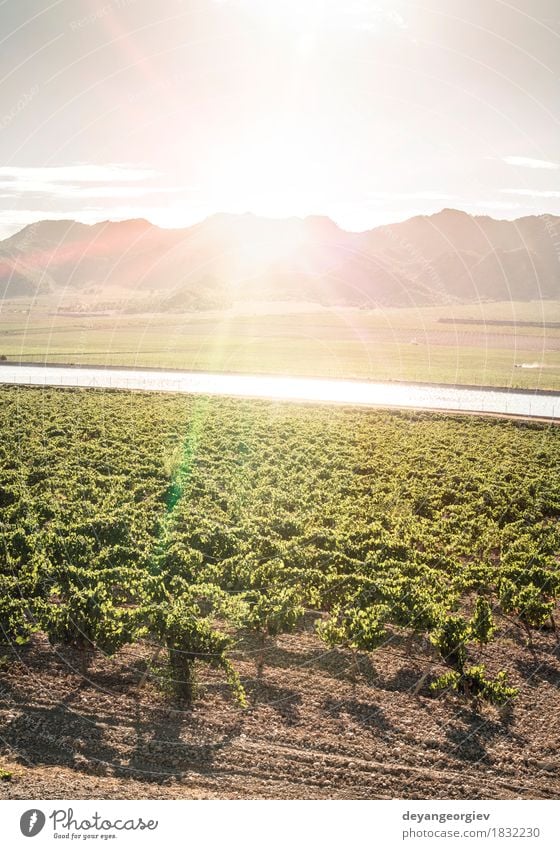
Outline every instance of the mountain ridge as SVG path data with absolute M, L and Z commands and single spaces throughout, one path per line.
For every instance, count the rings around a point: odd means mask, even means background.
M 142 218 L 86 224 L 72 220 L 38 220 L 0 242 L 0 290 L 4 298 L 39 296 L 58 304 L 70 302 L 137 304 L 165 311 L 218 308 L 243 299 L 307 300 L 326 305 L 361 306 L 415 306 L 486 300 L 530 300 L 560 297 L 560 217 L 544 214 L 511 220 L 472 215 L 462 210 L 446 208 L 429 216 L 423 215 L 357 233 L 346 231 L 326 216 L 278 219 L 219 213 L 187 228 L 161 228 Z

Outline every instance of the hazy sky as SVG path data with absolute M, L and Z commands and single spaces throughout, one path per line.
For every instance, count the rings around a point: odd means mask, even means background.
M 271 216 L 325 214 L 349 229 L 361 229 L 450 206 L 506 218 L 537 212 L 560 212 L 560 3 L 554 0 L 222 0 L 3 0 L 0 4 L 0 236 L 40 218 L 77 218 L 86 222 L 140 216 L 166 226 L 187 226 L 215 212 L 251 212 Z

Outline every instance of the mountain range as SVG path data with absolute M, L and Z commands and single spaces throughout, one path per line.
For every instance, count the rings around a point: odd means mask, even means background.
M 0 292 L 3 298 L 40 298 L 53 306 L 95 304 L 166 311 L 219 308 L 244 300 L 298 300 L 321 304 L 366 307 L 466 303 L 483 300 L 534 300 L 560 297 L 560 217 L 549 215 L 529 216 L 512 221 L 472 215 L 446 208 L 440 212 L 358 233 L 346 232 L 326 217 L 276 220 L 247 215 L 215 215 L 194 226 L 182 229 L 162 229 L 143 219 L 87 225 L 73 221 L 38 221 L 0 242 Z

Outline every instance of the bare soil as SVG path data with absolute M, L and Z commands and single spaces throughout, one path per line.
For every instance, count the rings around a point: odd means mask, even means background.
M 373 799 L 388 798 L 462 799 L 557 798 L 560 794 L 559 646 L 553 634 L 538 634 L 532 651 L 525 646 L 521 634 L 514 628 L 480 654 L 491 673 L 505 667 L 520 690 L 511 717 L 501 718 L 497 710 L 487 706 L 479 712 L 455 695 L 432 697 L 425 688 L 418 697 L 412 692 L 425 667 L 418 657 L 408 657 L 403 646 L 386 647 L 356 664 L 349 652 L 328 649 L 311 633 L 283 636 L 270 648 L 262 680 L 256 679 L 254 645 L 246 639 L 234 656 L 251 704 L 244 711 L 233 700 L 221 677 L 201 667 L 200 695 L 193 708 L 185 708 L 164 688 L 157 669 L 138 687 L 152 650 L 135 646 L 112 658 L 95 657 L 83 675 L 76 652 L 55 650 L 40 636 L 15 659 L 6 657 L 0 672 L 0 767 L 12 774 L 0 782 L 0 798 L 58 799 L 93 798 Z

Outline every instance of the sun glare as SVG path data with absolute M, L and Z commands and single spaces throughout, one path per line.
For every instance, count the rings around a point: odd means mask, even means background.
M 359 154 L 367 155 L 359 139 L 363 124 L 360 89 L 352 86 L 352 63 L 333 71 L 333 45 L 337 50 L 343 43 L 349 50 L 365 29 L 377 29 L 395 13 L 397 0 L 287 0 L 226 0 L 226 5 L 242 7 L 251 23 L 245 33 L 250 49 L 257 43 L 270 45 L 271 62 L 255 60 L 262 73 L 262 91 L 269 91 L 268 98 L 254 91 L 251 82 L 241 89 L 242 110 L 248 103 L 256 118 L 248 124 L 236 116 L 227 137 L 218 139 L 213 149 L 204 150 L 211 189 L 210 207 L 232 213 L 252 212 L 257 215 L 276 218 L 325 214 L 335 218 L 348 199 L 350 183 L 358 190 L 363 177 L 356 160 Z M 384 159 L 384 134 L 378 130 L 376 137 L 379 163 Z M 354 160 L 348 157 L 349 124 L 357 129 L 352 137 Z
M 321 159 L 321 151 L 310 151 L 304 139 L 291 141 L 291 127 L 271 128 L 261 130 L 256 139 L 248 140 L 233 153 L 230 160 L 217 164 L 213 179 L 213 193 L 217 208 L 234 213 L 250 212 L 269 217 L 305 216 L 318 211 L 317 206 L 323 190 L 319 175 L 313 166 Z
M 378 0 L 374 3 L 370 0 L 240 0 L 241 4 L 253 13 L 263 16 L 278 23 L 283 23 L 294 28 L 300 32 L 312 32 L 320 30 L 324 26 L 328 27 L 347 24 L 353 27 L 370 26 L 376 21 L 391 19 L 394 23 L 402 22 L 396 8 L 396 0 Z

